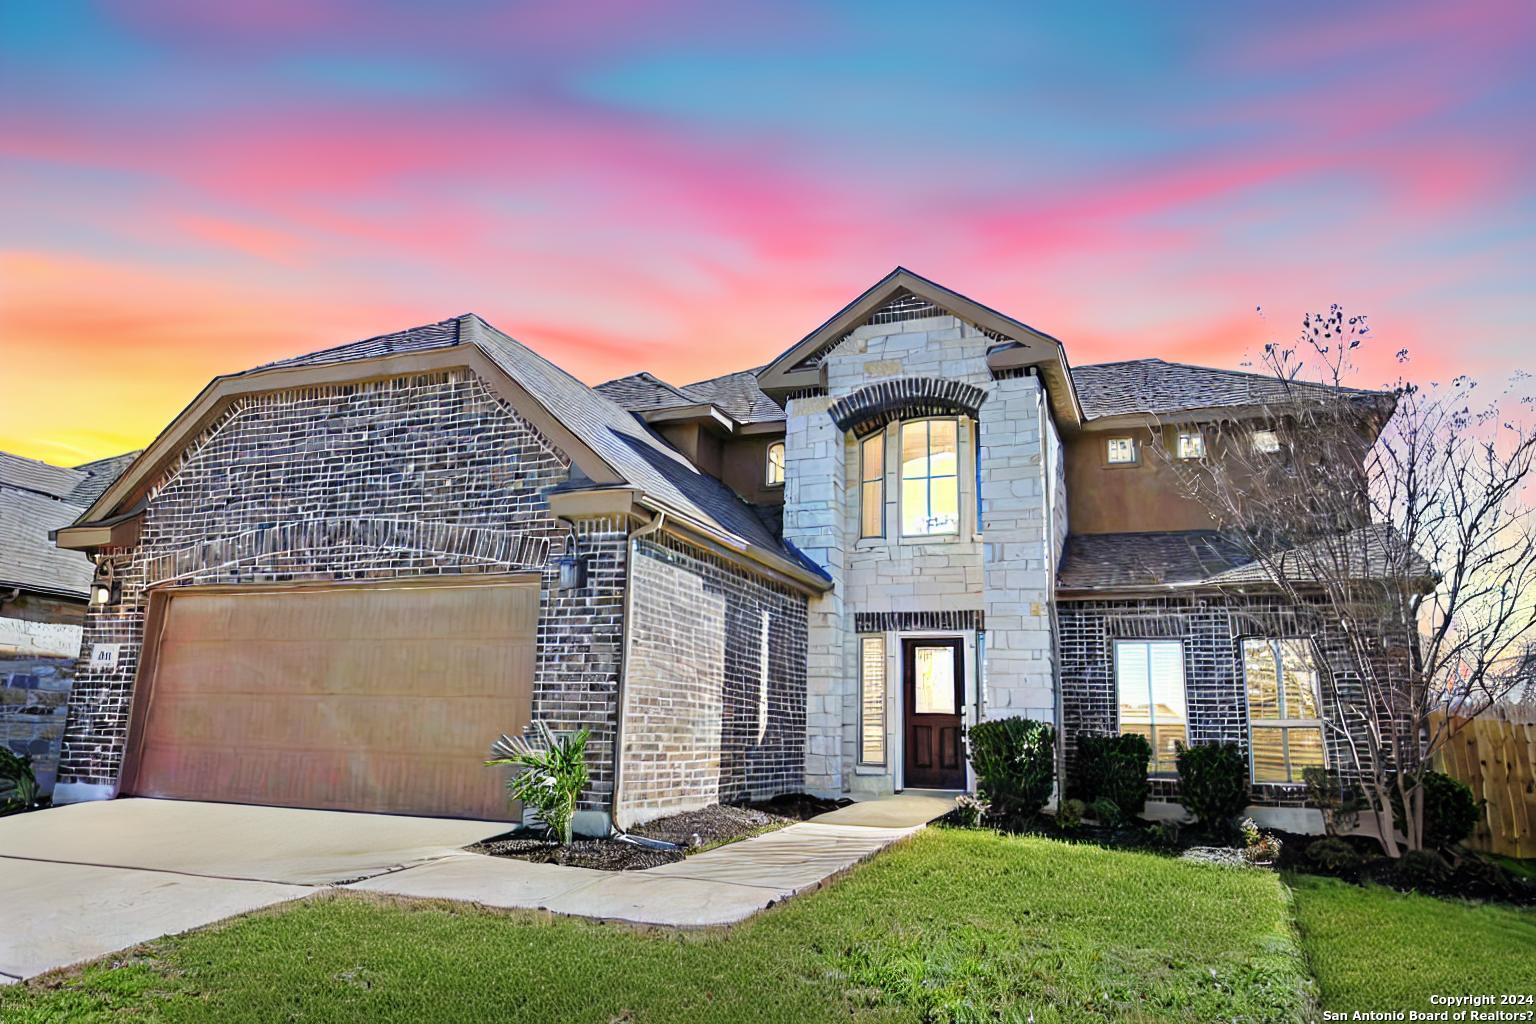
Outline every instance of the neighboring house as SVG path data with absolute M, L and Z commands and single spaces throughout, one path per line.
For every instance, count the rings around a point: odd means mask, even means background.
M 678 387 L 643 372 L 590 388 L 472 315 L 217 378 L 58 541 L 100 555 L 112 598 L 91 608 L 64 748 L 60 800 L 121 793 L 447 815 L 506 817 L 499 777 L 479 765 L 493 737 L 542 718 L 558 729 L 590 728 L 592 781 L 584 806 L 626 824 L 709 803 L 799 790 L 870 797 L 905 788 L 970 786 L 962 730 L 975 721 L 1017 714 L 1061 723 L 1069 766 L 1077 735 L 1126 729 L 1153 739 L 1160 796 L 1177 796 L 1170 757 L 1174 740 L 1236 739 L 1252 750 L 1256 802 L 1279 809 L 1299 803 L 1301 768 L 1328 757 L 1319 721 L 1334 683 L 1316 651 L 1328 638 L 1300 622 L 1144 449 L 1154 428 L 1193 454 L 1201 423 L 1261 415 L 1272 384 L 1261 376 L 1147 360 L 1072 369 L 1058 340 L 900 268 L 766 366 Z
M 97 461 L 73 468 L 61 467 L 0 452 L 0 742 L 18 754 L 31 756 L 42 796 L 52 793 L 70 686 L 74 677 L 92 570 L 91 561 L 77 552 L 58 549 L 48 537 L 51 530 L 73 523 L 127 464 L 132 455 Z

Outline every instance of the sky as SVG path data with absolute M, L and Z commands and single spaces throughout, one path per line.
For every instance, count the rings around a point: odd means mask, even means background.
M 1532 363 L 1536 270 L 1536 5 L 1526 0 L 1152 4 L 726 2 L 404 3 L 395 0 L 128 1 L 0 0 L 0 449 L 68 465 L 145 445 L 217 374 L 473 310 L 590 383 L 646 368 L 678 384 L 767 362 L 900 264 L 1062 339 L 1073 364 L 1149 356 L 1238 368 L 1266 342 L 1293 339 L 1303 314 L 1338 302 L 1374 325 L 1364 385 L 1396 375 L 1391 354 L 1407 348 L 1412 376 L 1505 376 Z

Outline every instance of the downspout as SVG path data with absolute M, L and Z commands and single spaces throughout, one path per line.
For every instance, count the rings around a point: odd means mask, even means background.
M 1058 808 L 1065 794 L 1065 749 L 1064 704 L 1062 673 L 1061 630 L 1056 595 L 1056 585 L 1060 553 L 1057 549 L 1054 533 L 1056 504 L 1060 497 L 1053 492 L 1054 470 L 1049 449 L 1045 445 L 1050 425 L 1048 406 L 1042 387 L 1038 404 L 1043 454 L 1042 465 L 1046 474 L 1042 482 L 1047 506 L 1046 534 L 1048 578 L 1047 606 L 1051 636 L 1054 727 L 1056 731 L 1057 803 Z M 1064 448 L 1059 457 L 1064 458 Z
M 637 559 L 638 541 L 661 530 L 666 520 L 667 512 L 657 512 L 649 522 L 629 532 L 626 544 L 625 586 L 623 608 L 621 652 L 616 690 L 613 762 L 613 789 L 611 809 L 611 827 L 616 830 L 622 781 L 623 763 L 624 702 L 631 647 L 633 641 L 634 569 Z

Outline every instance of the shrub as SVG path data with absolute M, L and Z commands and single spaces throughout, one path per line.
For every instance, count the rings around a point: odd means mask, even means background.
M 955 807 L 950 817 L 953 824 L 959 827 L 970 828 L 978 828 L 991 809 L 984 800 L 970 794 L 963 794 L 957 798 Z
M 1281 840 L 1276 836 L 1262 832 L 1252 818 L 1247 818 L 1239 825 L 1245 843 L 1244 856 L 1250 863 L 1261 864 L 1273 863 L 1280 857 L 1282 846 Z
M 1059 805 L 1056 815 L 1056 822 L 1059 828 L 1066 830 L 1074 830 L 1080 827 L 1087 809 L 1083 801 L 1078 799 L 1067 799 Z
M 1361 860 L 1359 853 L 1346 840 L 1336 837 L 1328 837 L 1311 843 L 1306 850 L 1306 858 L 1318 870 L 1333 874 L 1347 873 L 1358 867 Z
M 39 803 L 39 791 L 30 756 L 17 754 L 0 743 L 0 813 L 11 813 L 31 809 Z
M 1402 883 L 1413 888 L 1433 888 L 1445 883 L 1452 873 L 1450 866 L 1438 852 L 1425 849 L 1407 851 L 1398 861 L 1396 867 L 1396 877 Z
M 1146 829 L 1146 841 L 1156 849 L 1173 851 L 1180 847 L 1181 827 L 1177 821 L 1169 820 L 1165 820 L 1154 823 Z
M 1122 823 L 1123 817 L 1119 805 L 1109 798 L 1102 798 L 1091 803 L 1088 808 L 1093 817 L 1102 825 L 1106 827 L 1117 827 Z
M 1243 812 L 1249 801 L 1248 763 L 1241 747 L 1234 742 L 1198 744 L 1190 747 L 1178 744 L 1177 763 L 1183 805 L 1203 827 L 1215 829 L 1229 827 L 1232 821 Z
M 1427 849 L 1441 849 L 1453 846 L 1470 836 L 1480 816 L 1481 809 L 1470 787 L 1455 778 L 1437 771 L 1427 771 L 1423 777 L 1424 823 L 1423 845 Z
M 487 766 L 511 765 L 522 769 L 507 780 L 509 796 L 534 809 L 539 817 L 562 844 L 568 844 L 572 837 L 572 822 L 580 795 L 587 785 L 589 775 L 584 755 L 590 732 L 585 729 L 559 737 L 541 720 L 534 723 L 539 736 L 536 741 L 502 735 L 491 750 L 497 756 L 485 762 Z
M 1353 830 L 1358 821 L 1359 813 L 1369 806 L 1355 785 L 1346 782 L 1337 770 L 1319 766 L 1311 766 L 1303 769 L 1303 779 L 1306 785 L 1308 802 L 1322 813 L 1326 832 L 1330 837 Z
M 1138 817 L 1144 810 L 1148 791 L 1147 772 L 1152 750 L 1146 738 L 1136 734 L 1105 736 L 1081 736 L 1077 741 L 1076 784 L 1079 796 L 1092 805 L 1103 799 L 1113 801 L 1123 817 Z
M 1010 824 L 1025 822 L 1035 818 L 1050 798 L 1055 776 L 1055 728 L 1048 723 L 1015 717 L 979 723 L 968 730 L 970 760 L 978 778 L 978 793 L 989 805 L 995 816 Z

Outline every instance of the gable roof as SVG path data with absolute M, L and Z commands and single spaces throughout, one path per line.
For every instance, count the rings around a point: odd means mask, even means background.
M 723 539 L 730 548 L 763 552 L 798 572 L 821 578 L 819 570 L 780 543 L 741 499 L 715 477 L 705 474 L 622 407 L 472 313 L 323 350 L 216 378 L 76 523 L 76 527 L 100 526 L 127 512 L 129 499 L 146 488 L 195 432 L 240 396 L 314 384 L 326 370 L 325 383 L 361 380 L 463 365 L 494 383 L 497 377 L 510 385 L 511 401 L 538 424 L 574 461 L 572 486 L 632 487 L 657 508 Z
M 1348 388 L 1337 388 L 1305 380 L 1284 381 L 1271 374 L 1247 372 L 1146 358 L 1072 367 L 1071 374 L 1084 412 L 1090 420 L 1120 415 L 1176 413 L 1193 410 L 1261 406 L 1288 402 L 1307 396 L 1359 395 L 1363 398 L 1385 398 L 1387 393 Z
M 86 598 L 94 570 L 91 561 L 78 553 L 57 548 L 49 538 L 50 531 L 71 524 L 132 459 L 135 452 L 100 460 L 77 467 L 61 467 L 0 451 L 0 585 L 79 598 Z
M 1033 367 L 1038 371 L 1051 398 L 1056 417 L 1072 426 L 1082 420 L 1063 346 L 1059 340 L 902 267 L 897 267 L 800 341 L 783 352 L 758 372 L 760 388 L 771 394 L 788 394 L 798 389 L 822 386 L 819 359 L 857 327 L 873 322 L 894 322 L 918 315 L 952 315 L 976 327 L 997 342 L 988 356 L 1005 354 L 1010 368 Z
M 738 425 L 783 422 L 786 418 L 785 411 L 760 388 L 757 378 L 758 369 L 735 372 L 677 387 L 647 372 L 641 372 L 595 385 L 595 390 L 632 412 L 640 414 L 705 405 L 712 406 Z
M 687 395 L 683 391 L 648 372 L 639 372 L 625 377 L 604 382 L 595 386 L 595 390 L 629 411 L 640 412 L 697 405 L 700 400 Z

